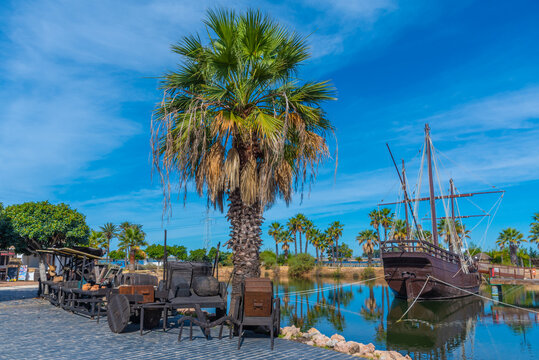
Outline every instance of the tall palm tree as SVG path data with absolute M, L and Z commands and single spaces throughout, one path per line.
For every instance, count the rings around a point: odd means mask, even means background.
M 271 223 L 268 231 L 268 235 L 272 236 L 275 242 L 276 250 L 276 258 L 278 258 L 278 245 L 280 241 L 279 234 L 283 231 L 283 227 L 277 222 L 272 222 L 274 223 Z
M 146 246 L 148 245 L 145 239 L 146 234 L 141 230 L 141 226 L 134 225 L 125 229 L 125 231 L 120 234 L 119 243 L 119 250 L 125 250 L 126 256 L 132 252 L 138 250 L 142 246 Z M 134 271 L 134 263 L 131 261 L 133 257 L 130 257 L 130 269 Z
M 407 236 L 407 229 L 405 220 L 397 219 L 393 221 L 394 231 L 393 238 L 396 240 L 405 240 Z
M 455 231 L 454 225 L 455 226 L 453 219 L 441 218 L 437 225 L 438 234 L 442 237 L 444 241 L 448 246 L 450 251 L 453 251 L 453 242 L 451 236 L 452 231 Z
M 106 238 L 104 237 L 102 232 L 94 231 L 96 230 L 91 230 L 89 237 L 89 247 L 97 248 L 101 248 L 106 242 Z
M 117 237 L 118 235 L 118 227 L 112 223 L 108 222 L 101 226 L 100 229 L 104 237 L 106 238 L 107 242 L 107 249 L 106 247 L 107 255 L 107 261 L 109 260 L 110 244 L 111 239 Z
M 314 225 L 310 219 L 305 218 L 303 226 L 303 230 L 305 234 L 305 253 L 307 253 L 308 249 L 308 245 L 310 241 L 311 243 L 311 234 L 313 233 L 310 231 L 314 229 Z
M 334 91 L 328 82 L 303 82 L 297 76 L 300 65 L 310 57 L 306 38 L 290 31 L 259 11 L 251 10 L 241 13 L 224 10 L 209 10 L 205 22 L 205 41 L 198 35 L 190 35 L 171 48 L 184 60 L 179 70 L 165 74 L 162 81 L 164 99 L 158 106 L 152 120 L 152 137 L 153 163 L 160 177 L 165 195 L 165 209 L 169 208 L 171 178 L 180 182 L 178 187 L 186 192 L 188 182 L 194 181 L 198 194 L 207 196 L 208 203 L 222 210 L 224 201 L 228 199 L 228 219 L 231 225 L 231 234 L 227 245 L 233 252 L 234 273 L 232 295 L 238 294 L 244 277 L 259 277 L 259 250 L 263 209 L 270 207 L 279 196 L 288 204 L 291 200 L 294 185 L 299 187 L 315 178 L 318 164 L 330 156 L 326 138 L 332 134 L 333 128 L 321 107 L 325 101 L 334 100 Z
M 334 244 L 333 251 L 334 256 L 333 254 L 334 264 L 335 262 L 335 256 L 339 254 L 339 250 L 338 241 L 339 239 L 342 235 L 344 225 L 338 221 L 334 221 L 330 226 L 330 233 L 335 245 Z M 342 259 L 340 259 L 340 262 L 342 266 Z M 336 254 L 335 254 L 335 250 L 336 250 Z
M 298 228 L 297 230 L 299 234 L 299 251 L 301 254 L 303 250 L 302 243 L 302 235 L 305 231 L 306 223 L 307 219 L 303 214 L 299 213 L 295 216 L 298 220 Z
M 332 257 L 332 261 L 334 264 L 335 260 L 334 245 L 334 240 L 332 232 L 332 227 L 328 227 L 323 233 L 322 239 L 323 241 L 322 245 L 323 249 L 329 259 L 329 250 L 331 250 Z
M 285 258 L 286 259 L 288 258 L 289 250 L 289 244 L 294 241 L 294 240 L 291 235 L 290 231 L 286 230 L 282 230 L 279 235 L 279 243 L 283 243 L 282 248 L 284 252 Z
M 533 221 L 530 225 L 530 235 L 529 237 L 530 243 L 535 243 L 539 248 L 539 213 L 535 213 L 533 217 L 532 216 Z
M 311 242 L 315 248 L 317 261 L 320 263 L 320 250 L 322 246 L 324 240 L 322 232 L 313 226 L 307 231 L 307 235 L 309 240 L 309 242 Z
M 394 213 L 392 213 L 391 209 L 387 208 L 383 208 L 381 209 L 380 210 L 380 224 L 384 229 L 384 241 L 387 241 L 387 233 L 388 231 L 391 227 L 393 223 L 394 215 Z
M 301 221 L 299 214 L 294 217 L 290 218 L 288 222 L 287 221 L 288 230 L 292 235 L 293 233 L 294 240 L 295 252 L 296 256 L 298 252 L 297 239 L 297 233 L 301 231 L 302 226 Z M 300 253 L 301 251 L 301 244 L 300 246 Z
M 382 223 L 382 217 L 383 219 L 382 211 L 377 209 L 373 209 L 368 215 L 370 219 L 370 225 L 376 230 L 378 243 L 382 242 L 381 241 L 380 231 L 380 227 Z
M 524 238 L 522 233 L 514 228 L 506 228 L 501 231 L 497 239 L 496 243 L 503 249 L 508 245 L 510 254 L 511 262 L 514 265 L 518 265 L 518 261 L 517 254 L 518 248 L 521 242 L 525 242 L 528 241 Z
M 356 237 L 357 242 L 358 241 L 359 245 L 362 245 L 363 250 L 366 255 L 367 253 L 368 259 L 368 266 L 370 267 L 372 262 L 372 258 L 374 251 L 375 244 L 377 240 L 377 236 L 376 232 L 370 229 L 361 231 Z

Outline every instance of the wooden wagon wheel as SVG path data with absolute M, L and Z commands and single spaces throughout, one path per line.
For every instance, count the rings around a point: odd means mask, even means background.
M 146 309 L 144 310 L 144 314 L 143 325 L 144 329 L 152 329 L 158 327 L 161 319 L 162 311 L 159 309 Z
M 124 331 L 128 324 L 130 316 L 130 305 L 128 300 L 125 295 L 117 294 L 119 295 L 113 295 L 108 303 L 107 310 L 107 318 L 109 326 L 112 332 L 116 333 L 120 333 Z

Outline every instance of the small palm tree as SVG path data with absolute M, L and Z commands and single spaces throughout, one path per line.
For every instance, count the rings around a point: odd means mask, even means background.
M 374 251 L 374 245 L 377 240 L 377 235 L 375 231 L 368 229 L 369 230 L 364 230 L 359 233 L 355 238 L 362 247 L 364 252 L 368 257 L 368 266 L 370 267 L 372 262 L 372 258 Z
M 132 252 L 134 252 L 142 246 L 146 246 L 148 245 L 145 239 L 146 234 L 142 230 L 140 225 L 133 225 L 125 229 L 125 231 L 121 233 L 119 241 L 119 250 L 125 251 L 126 256 Z M 134 262 L 132 261 L 133 257 L 130 257 L 130 269 L 134 271 Z
M 283 243 L 282 247 L 285 257 L 285 259 L 287 259 L 289 254 L 289 244 L 294 241 L 289 230 L 284 230 L 280 232 L 279 237 L 279 243 Z
M 305 253 L 307 253 L 308 249 L 308 245 L 310 241 L 311 243 L 311 239 L 310 234 L 311 236 L 311 231 L 314 227 L 314 224 L 309 219 L 305 218 L 303 226 L 303 230 L 305 234 Z
M 532 216 L 533 221 L 530 225 L 530 235 L 529 237 L 530 243 L 535 243 L 539 248 L 539 213 L 535 213 L 533 217 Z
M 306 233 L 306 239 L 314 246 L 316 254 L 316 258 L 319 262 L 319 251 L 321 243 L 321 238 L 320 240 L 321 233 L 314 225 L 310 227 L 309 228 Z M 307 253 L 307 248 L 306 251 Z
M 377 239 L 379 244 L 381 241 L 380 232 L 380 228 L 382 225 L 382 217 L 383 219 L 382 211 L 377 209 L 373 209 L 368 215 L 370 219 L 370 224 L 375 230 L 377 234 Z
M 326 253 L 327 257 L 329 257 L 329 249 L 331 249 L 332 260 L 333 264 L 335 262 L 334 245 L 335 240 L 334 239 L 332 231 L 333 229 L 329 226 L 323 233 L 322 238 L 323 242 L 322 246 L 325 253 Z
M 303 227 L 302 220 L 300 216 L 302 214 L 298 214 L 294 217 L 290 218 L 287 224 L 289 232 L 294 235 L 295 254 L 299 253 L 298 252 L 297 239 L 297 234 L 299 231 L 300 235 L 300 243 L 301 241 L 301 231 Z M 301 242 L 299 247 L 301 253 Z
M 103 235 L 106 239 L 107 241 L 107 245 L 106 249 L 107 253 L 107 261 L 109 260 L 110 244 L 111 239 L 117 237 L 118 235 L 118 227 L 112 223 L 108 222 L 110 223 L 106 223 L 102 226 L 100 228 Z
M 512 265 L 518 265 L 518 261 L 517 254 L 518 248 L 521 242 L 526 242 L 521 232 L 513 228 L 506 228 L 501 231 L 496 242 L 502 249 L 509 245 L 509 249 L 511 261 Z
M 387 241 L 387 233 L 393 224 L 394 214 L 389 208 L 384 208 L 380 209 L 380 224 L 384 229 L 384 241 Z
M 272 222 L 274 223 L 271 223 L 268 231 L 268 235 L 272 236 L 274 240 L 276 248 L 276 258 L 278 258 L 278 245 L 280 241 L 279 234 L 283 231 L 283 227 L 277 222 Z
M 89 247 L 97 248 L 101 248 L 106 242 L 106 238 L 104 237 L 102 232 L 94 231 L 96 230 L 91 230 L 89 237 Z
M 405 240 L 407 236 L 407 230 L 406 223 L 404 220 L 398 219 L 393 222 L 394 230 L 394 232 L 393 236 L 394 240 Z
M 338 241 L 341 236 L 342 236 L 343 230 L 344 225 L 338 221 L 334 221 L 330 226 L 330 231 L 329 233 L 335 245 L 333 247 L 333 260 L 335 264 L 335 259 L 336 253 L 339 254 L 338 247 Z M 341 263 L 342 266 L 342 259 L 340 259 Z

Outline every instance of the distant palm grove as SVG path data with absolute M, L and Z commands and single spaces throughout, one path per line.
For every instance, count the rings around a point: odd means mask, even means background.
M 92 230 L 86 225 L 85 216 L 65 204 L 52 204 L 46 202 L 32 202 L 4 207 L 0 204 L 0 249 L 14 247 L 17 252 L 36 254 L 36 250 L 52 247 L 59 247 L 77 245 L 87 245 L 105 250 L 105 257 L 114 260 L 127 260 L 133 268 L 135 260 L 149 259 L 162 260 L 165 254 L 163 244 L 148 244 L 142 225 L 125 221 L 117 225 L 110 222 Z M 298 214 L 281 224 L 275 221 L 269 224 L 267 234 L 269 241 L 263 254 L 271 252 L 275 263 L 285 264 L 290 257 L 313 252 L 318 261 L 325 257 L 333 264 L 338 265 L 344 259 L 353 258 L 353 253 L 343 237 L 344 224 L 338 221 L 333 221 L 324 229 L 320 229 L 303 214 Z M 539 213 L 535 213 L 532 217 L 527 237 L 523 232 L 511 227 L 503 229 L 497 237 L 496 248 L 485 252 L 473 243 L 467 244 L 471 256 L 484 252 L 490 256 L 490 262 L 526 266 L 539 257 L 538 251 L 532 246 L 522 249 L 522 243 L 539 246 Z M 431 242 L 431 232 L 424 230 L 421 235 L 406 228 L 405 222 L 394 218 L 394 214 L 387 208 L 373 210 L 369 213 L 370 227 L 359 232 L 355 239 L 360 245 L 363 252 L 361 257 L 366 258 L 370 264 L 373 258 L 379 254 L 379 246 L 385 241 L 420 237 Z M 167 254 L 179 260 L 208 261 L 215 259 L 217 249 L 189 249 L 182 245 L 177 244 L 167 246 Z M 455 224 L 459 238 L 451 242 L 446 220 L 444 218 L 437 224 L 440 235 L 448 246 L 466 240 L 469 236 L 469 232 L 461 223 Z M 219 261 L 226 265 L 233 265 L 233 253 L 219 251 Z M 270 261 L 266 256 L 262 256 L 262 262 Z M 113 240 L 118 243 L 112 247 Z

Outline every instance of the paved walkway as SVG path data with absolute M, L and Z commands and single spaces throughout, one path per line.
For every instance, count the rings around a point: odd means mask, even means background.
M 173 328 L 165 333 L 161 330 L 153 331 L 141 337 L 138 331 L 138 326 L 132 326 L 127 333 L 115 334 L 110 331 L 105 318 L 98 324 L 84 317 L 76 315 L 53 306 L 44 300 L 32 298 L 36 295 L 37 289 L 24 289 L 2 288 L 0 292 L 0 319 L 3 337 L 0 353 L 0 359 L 173 359 L 263 359 L 359 359 L 330 350 L 310 346 L 282 339 L 275 339 L 275 351 L 270 351 L 269 338 L 248 333 L 240 350 L 237 350 L 237 337 L 231 340 L 227 337 L 220 340 L 216 337 L 209 340 L 204 339 L 199 328 L 193 327 L 195 338 L 192 342 L 188 340 L 188 331 L 184 331 L 184 340 L 177 342 L 179 328 Z

